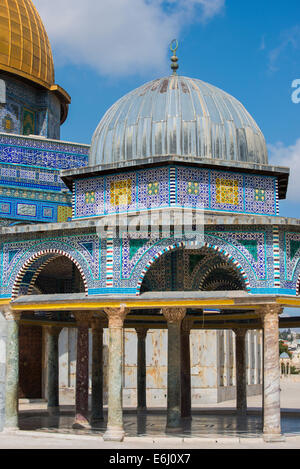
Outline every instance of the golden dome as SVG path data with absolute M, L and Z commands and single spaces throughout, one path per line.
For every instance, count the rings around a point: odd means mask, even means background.
M 37 11 L 31 0 L 0 0 L 0 70 L 6 71 L 27 79 L 49 89 L 54 85 L 54 66 L 51 48 L 45 28 Z

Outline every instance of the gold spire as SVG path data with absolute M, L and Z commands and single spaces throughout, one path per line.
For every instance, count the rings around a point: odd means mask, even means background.
M 178 63 L 178 57 L 176 56 L 176 52 L 178 48 L 178 41 L 177 39 L 173 39 L 170 45 L 170 49 L 173 53 L 171 60 L 172 61 L 171 68 L 173 71 L 173 75 L 177 75 L 177 71 L 179 67 Z

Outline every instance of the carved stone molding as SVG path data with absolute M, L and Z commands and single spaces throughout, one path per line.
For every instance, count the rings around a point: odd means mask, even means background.
M 1 308 L 1 312 L 2 312 L 6 320 L 14 320 L 19 321 L 21 318 L 22 311 L 14 311 L 8 306 Z
M 138 338 L 145 339 L 147 335 L 148 330 L 149 329 L 141 326 L 139 327 L 135 327 Z
M 109 328 L 122 328 L 126 317 L 130 310 L 129 308 L 126 308 L 126 305 L 120 305 L 120 307 L 118 308 L 105 308 L 105 313 L 107 314 L 109 323 Z
M 235 328 L 237 329 L 233 329 L 234 334 L 235 332 L 236 337 L 244 338 L 246 335 L 248 331 L 246 328 Z
M 166 319 L 167 319 L 168 323 L 181 323 L 181 322 L 185 316 L 186 312 L 186 308 L 178 308 L 174 307 L 174 308 L 169 307 L 167 308 L 162 308 L 162 312 Z
M 266 305 L 261 307 L 258 311 L 264 323 L 265 322 L 272 319 L 270 318 L 273 318 L 277 320 L 279 316 L 283 311 L 283 307 L 281 305 L 277 305 L 275 304 L 273 305 Z

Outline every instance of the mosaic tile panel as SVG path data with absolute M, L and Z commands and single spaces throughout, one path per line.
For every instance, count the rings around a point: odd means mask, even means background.
M 286 232 L 283 234 L 284 244 L 284 260 L 285 270 L 283 279 L 287 280 L 292 281 L 295 277 L 297 271 L 297 267 L 299 267 L 300 253 L 300 233 L 292 233 Z
M 195 168 L 177 167 L 177 203 L 181 206 L 185 206 L 195 208 L 209 208 L 209 170 Z
M 215 171 L 211 171 L 211 178 L 210 187 L 211 199 L 210 204 L 211 208 L 224 211 L 236 211 L 243 212 L 244 210 L 243 178 L 242 174 L 225 172 Z
M 0 134 L 0 163 L 7 163 L 39 166 L 40 167 L 58 169 L 69 169 L 78 167 L 82 167 L 87 165 L 89 146 L 70 144 L 64 142 L 27 138 L 19 136 L 7 135 Z
M 149 250 L 153 244 L 153 240 L 149 239 L 140 238 L 136 238 L 124 237 L 122 241 L 121 248 L 121 278 L 126 279 L 130 278 L 130 276 L 136 264 L 148 249 Z M 134 244 L 135 249 L 132 248 Z
M 165 207 L 169 205 L 169 168 L 154 168 L 156 169 L 144 170 L 138 172 L 138 210 L 153 208 L 158 208 Z
M 155 259 L 159 266 L 155 273 L 149 273 L 149 281 L 158 285 L 163 285 L 164 289 L 172 290 L 172 283 L 181 281 L 185 289 L 190 284 L 199 260 L 199 250 L 187 247 L 189 254 L 194 253 L 191 262 L 186 262 L 185 251 L 178 251 L 176 255 L 177 263 L 179 254 L 183 256 L 180 264 L 182 269 L 175 272 L 176 278 L 172 276 L 172 263 L 164 261 L 164 256 L 157 257 L 159 253 L 167 253 L 172 245 L 177 244 L 181 247 L 183 239 L 148 239 L 142 234 L 121 239 L 112 239 L 112 245 L 110 262 L 113 275 L 107 289 L 107 243 L 105 239 L 100 243 L 97 234 L 78 235 L 4 243 L 2 257 L 2 284 L 1 295 L 10 294 L 15 277 L 25 262 L 37 252 L 43 249 L 62 249 L 76 259 L 81 266 L 87 279 L 88 288 L 93 292 L 106 293 L 112 292 L 133 293 L 141 286 L 141 276 L 144 271 L 151 272 L 148 268 L 149 263 Z M 255 289 L 267 291 L 274 288 L 274 268 L 273 235 L 272 227 L 252 227 L 251 231 L 231 226 L 216 229 L 210 228 L 206 230 L 204 242 L 217 247 L 219 252 L 223 252 L 236 262 L 244 272 L 249 283 L 250 290 Z M 300 273 L 299 257 L 300 253 L 300 233 L 285 233 L 284 241 L 288 252 L 283 251 L 283 234 L 279 235 L 280 253 L 280 270 L 281 284 L 287 289 L 296 288 L 296 283 Z M 286 265 L 294 277 L 283 281 L 282 258 L 283 254 L 287 258 Z M 186 278 L 187 272 L 189 279 L 187 283 Z M 185 277 L 180 280 L 182 274 Z
M 124 212 L 129 211 L 136 210 L 137 206 L 136 183 L 136 172 L 131 172 L 129 173 L 122 173 L 106 177 L 106 212 L 109 213 Z
M 57 209 L 57 222 L 59 223 L 64 222 L 71 221 L 72 217 L 72 207 L 66 206 L 58 206 Z
M 258 233 L 244 232 L 226 232 L 210 233 L 210 236 L 215 236 L 215 242 L 219 245 L 221 240 L 227 244 L 227 250 L 229 250 L 231 245 L 236 247 L 235 251 L 239 251 L 244 258 L 243 263 L 245 266 L 245 260 L 251 265 L 252 273 L 258 280 L 264 280 L 267 274 L 266 269 L 266 258 L 265 253 L 266 245 L 265 232 Z
M 242 228 L 238 229 L 227 227 L 222 231 L 215 232 L 211 230 L 207 230 L 205 234 L 205 240 L 210 243 L 218 246 L 231 254 L 240 264 L 246 273 L 252 287 L 258 287 L 273 288 L 274 284 L 274 278 L 273 274 L 274 270 L 273 247 L 273 230 L 269 227 L 257 227 L 253 226 L 250 231 L 246 231 Z
M 271 214 L 276 215 L 276 178 L 270 177 L 257 176 L 253 175 L 249 176 L 246 175 L 244 178 L 245 192 L 245 211 L 248 212 L 260 214 Z
M 97 235 L 91 234 L 85 235 L 73 235 L 65 237 L 32 240 L 4 243 L 2 247 L 1 283 L 2 287 L 2 294 L 6 292 L 10 293 L 14 283 L 16 276 L 24 264 L 38 252 L 46 250 L 61 250 L 76 260 L 81 267 L 87 281 L 88 287 L 92 288 L 99 285 L 101 273 L 100 257 L 101 247 L 100 241 Z
M 80 180 L 75 182 L 75 203 L 73 209 L 74 209 L 75 217 L 84 217 L 95 216 L 104 214 L 104 187 L 105 181 L 103 177 L 93 178 Z
M 215 211 L 224 211 L 240 213 L 256 213 L 270 215 L 277 215 L 276 179 L 272 177 L 258 177 L 237 173 L 212 170 L 202 168 L 182 167 L 160 167 L 160 168 L 140 170 L 133 172 L 118 173 L 112 176 L 102 176 L 83 179 L 75 182 L 75 218 L 98 216 L 103 214 L 177 206 L 198 209 L 207 209 Z M 243 187 L 246 179 L 247 187 Z
M 70 204 L 66 205 L 60 205 L 60 200 L 51 202 L 51 198 L 44 194 L 40 194 L 45 198 L 45 204 L 41 196 L 42 201 L 30 200 L 21 198 L 23 194 L 18 192 L 17 190 L 12 190 L 4 195 L 10 195 L 10 198 L 2 198 L 0 189 L 0 217 L 8 218 L 12 218 L 16 220 L 42 222 L 63 222 L 71 220 L 72 210 Z M 23 195 L 28 197 L 28 193 Z
M 55 191 L 59 191 L 66 188 L 60 177 L 59 171 L 55 170 L 47 170 L 42 168 L 17 165 L 10 165 L 1 163 L 0 166 L 0 185 L 8 185 L 16 187 L 25 187 L 33 189 L 41 189 Z
M 71 193 L 62 193 L 55 191 L 49 191 L 31 190 L 30 188 L 10 187 L 4 187 L 0 185 L 0 196 L 8 198 L 22 199 L 26 199 L 38 201 L 42 201 L 53 202 L 70 205 L 72 198 Z

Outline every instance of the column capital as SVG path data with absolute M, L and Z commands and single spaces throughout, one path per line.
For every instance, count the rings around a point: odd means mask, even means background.
M 130 312 L 130 309 L 125 307 L 127 306 L 123 304 L 121 304 L 119 308 L 114 307 L 112 308 L 105 308 L 105 310 L 104 310 L 108 317 L 109 324 L 109 328 L 122 328 L 127 314 Z
M 91 325 L 92 331 L 96 330 L 100 330 L 104 328 L 105 326 L 105 322 L 104 318 L 97 317 L 93 317 L 91 320 Z
M 148 330 L 149 329 L 141 326 L 138 327 L 135 328 L 135 329 L 138 337 L 142 339 L 145 339 L 147 335 Z
M 269 315 L 275 315 L 279 316 L 283 311 L 283 307 L 281 305 L 275 304 L 272 305 L 268 304 L 270 305 L 265 305 L 261 307 L 258 311 L 263 320 Z
M 185 316 L 186 312 L 186 308 L 175 308 L 177 307 L 171 308 L 173 307 L 170 307 L 166 308 L 162 308 L 162 310 L 161 310 L 163 314 L 167 320 L 168 323 L 181 323 L 181 322 Z
M 77 323 L 78 323 L 79 326 L 84 327 L 88 327 L 90 326 L 91 314 L 90 312 L 86 312 L 80 311 L 82 312 L 75 312 L 73 313 Z
M 246 328 L 235 328 L 237 329 L 233 329 L 234 334 L 235 332 L 236 337 L 240 337 L 241 338 L 245 337 L 248 331 Z
M 2 309 L 2 312 L 6 320 L 14 320 L 19 321 L 21 318 L 22 311 L 14 311 L 8 306 L 7 306 Z
M 56 326 L 46 326 L 45 328 L 47 332 L 49 335 L 58 336 L 60 333 L 62 329 L 62 327 Z
M 188 334 L 189 334 L 191 329 L 192 329 L 194 323 L 194 319 L 187 316 L 185 316 L 182 321 L 181 328 L 182 326 L 182 332 Z

